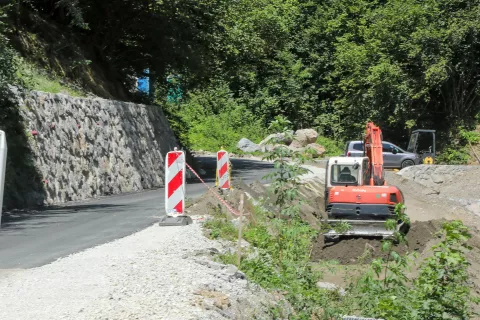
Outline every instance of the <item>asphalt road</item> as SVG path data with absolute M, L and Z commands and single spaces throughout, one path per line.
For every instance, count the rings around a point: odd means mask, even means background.
M 84 202 L 69 204 L 65 206 L 48 208 L 34 213 L 30 212 L 5 216 L 0 231 L 0 269 L 32 268 L 47 264 L 59 258 L 105 243 L 124 237 L 146 228 L 154 223 L 165 214 L 164 203 L 164 188 L 150 191 L 112 196 Z M 239 159 L 232 159 L 233 169 L 233 182 L 238 181 L 249 183 L 260 179 L 266 174 L 272 171 L 273 167 L 272 163 Z M 196 157 L 208 174 L 205 175 L 207 184 L 214 187 L 215 177 L 215 157 Z M 207 192 L 205 186 L 198 181 L 192 179 L 187 182 L 187 198 L 195 198 Z

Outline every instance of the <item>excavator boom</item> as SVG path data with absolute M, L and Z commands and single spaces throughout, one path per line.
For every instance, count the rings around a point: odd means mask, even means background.
M 366 154 L 369 160 L 369 165 L 373 170 L 370 179 L 369 184 L 372 186 L 378 186 L 385 185 L 383 163 L 382 132 L 380 128 L 376 126 L 373 122 L 368 122 L 366 128 L 365 144 L 365 148 Z

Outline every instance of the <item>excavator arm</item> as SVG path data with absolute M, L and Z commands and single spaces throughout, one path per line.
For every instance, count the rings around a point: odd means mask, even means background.
M 371 171 L 370 180 L 369 184 L 372 186 L 381 186 L 386 184 L 384 178 L 383 159 L 382 136 L 382 132 L 380 128 L 376 126 L 373 122 L 368 122 L 366 128 L 366 133 L 364 141 L 366 154 L 369 160 L 369 168 Z

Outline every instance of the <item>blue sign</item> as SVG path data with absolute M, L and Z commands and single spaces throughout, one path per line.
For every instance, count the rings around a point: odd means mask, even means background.
M 149 92 L 150 86 L 149 84 L 150 80 L 148 76 L 144 76 L 146 77 L 138 78 L 137 81 L 137 88 L 140 92 L 148 94 Z M 147 69 L 143 72 L 148 75 L 149 73 L 149 69 Z

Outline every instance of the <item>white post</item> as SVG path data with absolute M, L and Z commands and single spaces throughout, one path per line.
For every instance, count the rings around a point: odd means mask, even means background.
M 0 226 L 1 224 L 2 214 L 3 198 L 4 192 L 5 174 L 6 170 L 7 152 L 7 147 L 6 136 L 4 132 L 0 130 Z

